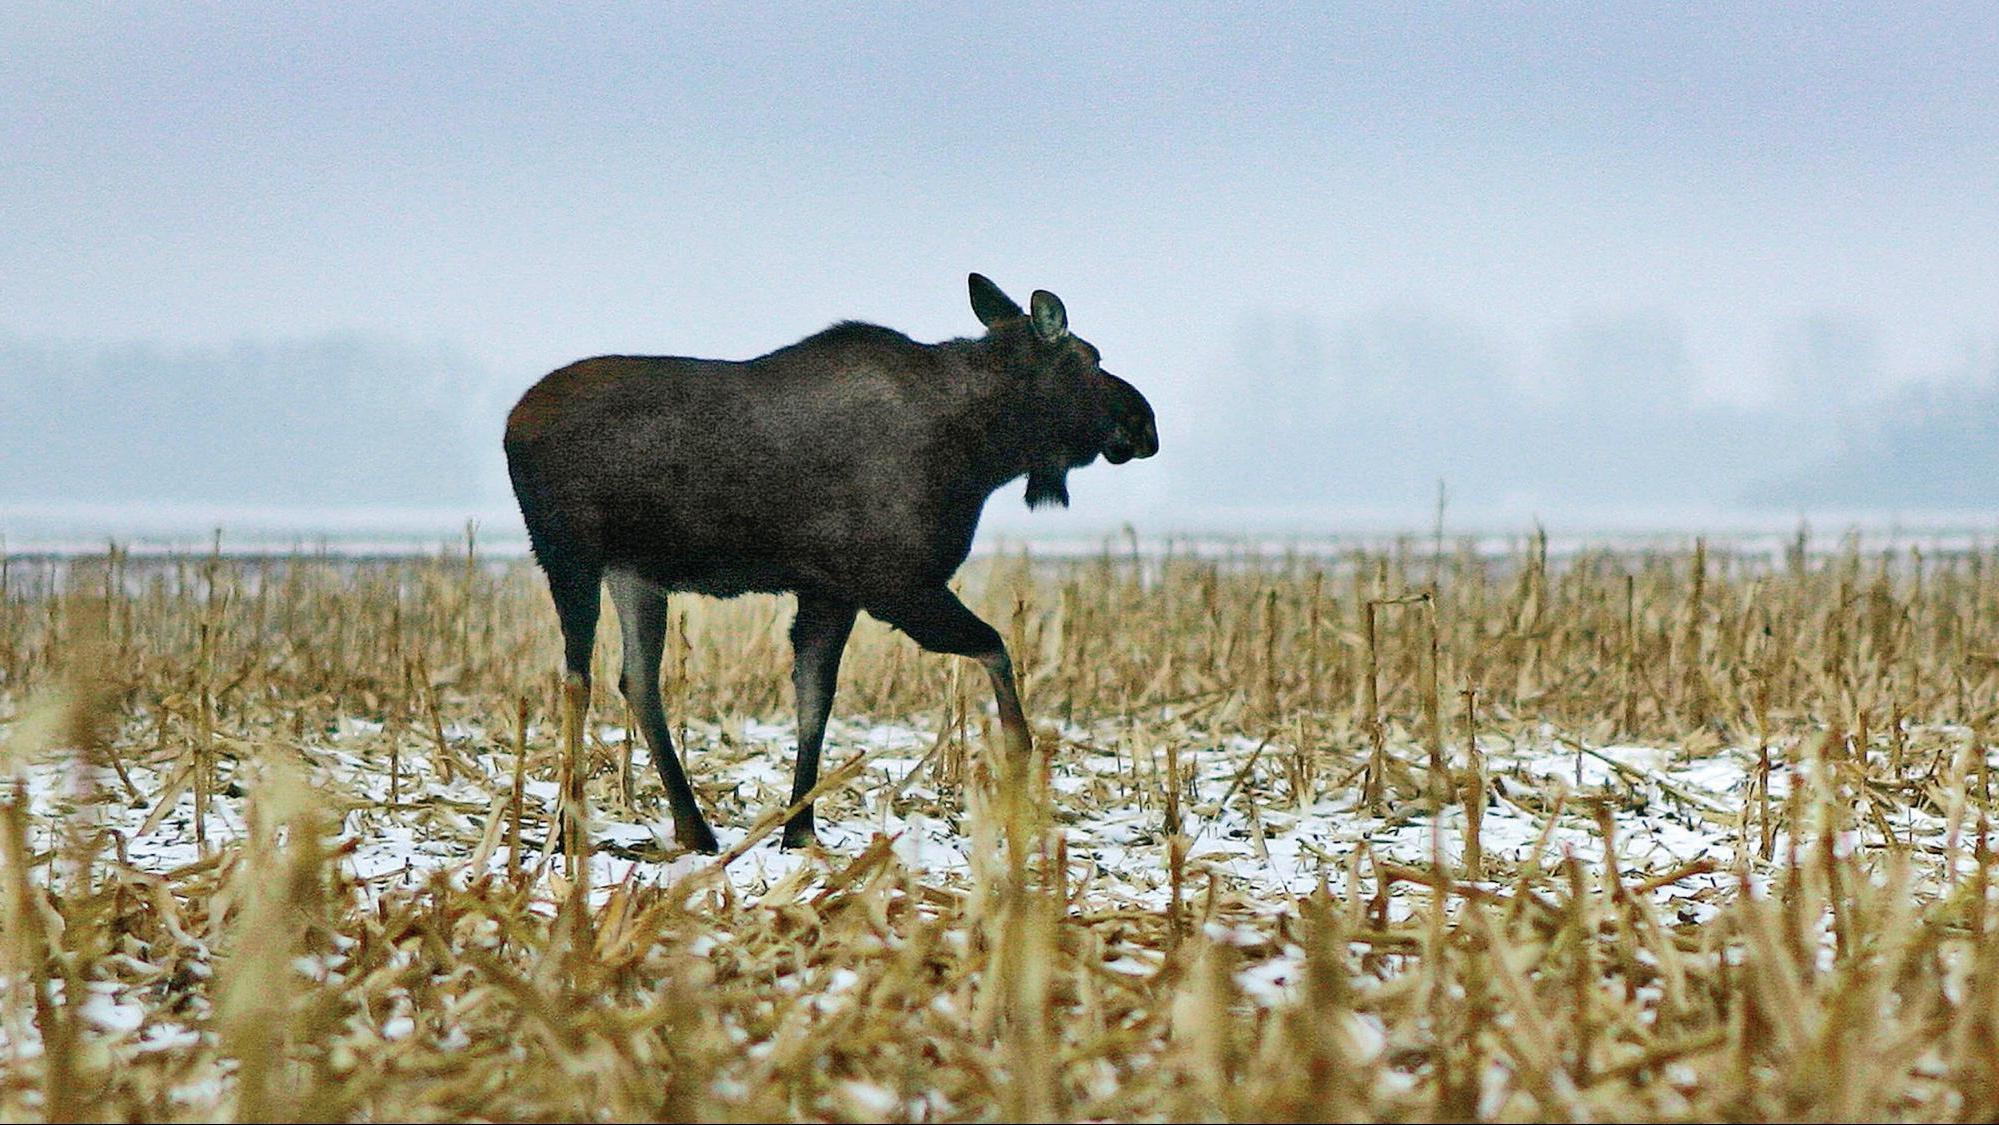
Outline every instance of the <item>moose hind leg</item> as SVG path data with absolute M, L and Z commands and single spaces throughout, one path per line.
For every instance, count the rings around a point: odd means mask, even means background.
M 921 646 L 931 651 L 973 657 L 985 667 L 992 685 L 1009 756 L 1013 764 L 1025 763 L 1032 750 L 1031 731 L 1020 703 L 1011 660 L 999 633 L 965 606 L 948 588 L 939 587 L 898 598 L 890 603 L 868 607 L 870 613 L 906 633 Z
M 565 560 L 560 563 L 543 562 L 564 641 L 564 662 L 567 681 L 573 688 L 580 687 L 586 700 L 590 682 L 591 660 L 600 612 L 601 594 L 601 569 Z
M 590 702 L 591 661 L 601 605 L 601 569 L 593 560 L 569 551 L 538 551 L 556 608 L 564 644 L 564 675 L 562 713 L 562 741 L 565 760 L 574 763 L 581 759 L 582 733 Z M 587 842 L 582 838 L 578 807 L 565 797 L 565 811 L 559 838 L 564 853 L 575 857 L 587 850 Z
M 607 582 L 620 619 L 623 649 L 619 688 L 637 716 L 667 794 L 675 826 L 675 840 L 692 851 L 712 854 L 719 849 L 714 834 L 700 811 L 693 790 L 671 740 L 660 697 L 659 673 L 667 628 L 667 595 L 665 590 L 629 570 L 619 568 L 608 571 Z
M 820 756 L 844 647 L 855 621 L 857 607 L 849 601 L 801 591 L 791 633 L 794 655 L 793 681 L 798 713 L 798 749 L 790 804 L 802 803 L 818 782 Z M 785 848 L 803 847 L 814 839 L 814 813 L 809 803 L 792 816 L 784 828 L 782 843 Z

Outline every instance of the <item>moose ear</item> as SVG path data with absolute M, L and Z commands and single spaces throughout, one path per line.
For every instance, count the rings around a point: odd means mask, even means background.
M 968 278 L 971 305 L 980 322 L 989 328 L 1000 321 L 1025 316 L 1023 310 L 994 283 L 981 274 L 974 272 Z
M 1055 342 L 1069 335 L 1066 311 L 1060 299 L 1053 294 L 1043 290 L 1036 290 L 1031 296 L 1030 304 L 1033 327 L 1037 336 L 1045 342 Z

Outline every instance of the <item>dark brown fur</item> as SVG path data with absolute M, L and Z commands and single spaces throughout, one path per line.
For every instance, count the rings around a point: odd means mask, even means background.
M 586 685 L 602 580 L 608 577 L 626 625 L 623 688 L 638 711 L 672 802 L 678 838 L 693 848 L 715 848 L 671 746 L 657 702 L 658 653 L 667 591 L 729 596 L 752 591 L 797 593 L 800 609 L 793 631 L 801 722 L 796 799 L 810 791 L 840 651 L 857 608 L 903 629 L 928 649 L 979 657 L 993 674 L 1010 740 L 1019 748 L 1026 738 L 1000 637 L 951 596 L 945 585 L 968 553 L 985 499 L 1003 484 L 1026 475 L 1029 503 L 1067 502 L 1066 473 L 1103 455 L 1115 462 L 1157 451 L 1150 405 L 1130 385 L 1101 370 L 1095 348 L 1067 332 L 1066 314 L 1053 295 L 1036 292 L 1030 316 L 979 275 L 972 275 L 973 306 L 989 329 L 983 336 L 924 345 L 885 327 L 848 322 L 751 361 L 615 356 L 583 360 L 547 375 L 524 395 L 509 416 L 505 444 L 509 470 L 537 559 L 547 574 L 565 634 L 568 671 Z M 810 839 L 809 807 L 786 828 L 788 844 Z

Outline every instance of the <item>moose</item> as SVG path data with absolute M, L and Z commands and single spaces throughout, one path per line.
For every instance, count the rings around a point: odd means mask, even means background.
M 1029 507 L 1068 504 L 1067 473 L 1102 456 L 1115 465 L 1158 452 L 1154 410 L 1136 388 L 1101 368 L 1099 350 L 1070 331 L 1065 306 L 1052 292 L 1035 291 L 1026 312 L 987 278 L 973 272 L 968 291 L 984 335 L 925 345 L 884 326 L 848 321 L 747 362 L 647 355 L 585 358 L 548 374 L 524 394 L 508 416 L 503 449 L 535 558 L 546 575 L 564 640 L 566 729 L 575 732 L 590 700 L 590 659 L 605 586 L 622 622 L 621 692 L 636 713 L 668 798 L 678 844 L 708 854 L 718 849 L 668 734 L 659 680 L 670 592 L 726 597 L 752 592 L 796 594 L 791 634 L 798 729 L 792 805 L 781 846 L 801 848 L 815 839 L 811 795 L 843 650 L 860 609 L 931 651 L 975 658 L 990 678 L 1009 759 L 1023 761 L 1033 748 L 1009 656 L 999 633 L 965 606 L 946 584 L 967 556 L 988 495 L 1024 475 Z

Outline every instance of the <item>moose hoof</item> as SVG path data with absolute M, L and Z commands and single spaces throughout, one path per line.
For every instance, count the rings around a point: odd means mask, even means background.
M 674 836 L 677 843 L 691 851 L 702 854 L 715 854 L 720 850 L 716 838 L 707 824 L 698 821 L 690 825 L 676 824 Z
M 816 834 L 810 821 L 804 823 L 792 822 L 788 823 L 782 833 L 781 844 L 782 850 L 798 850 L 816 845 Z

